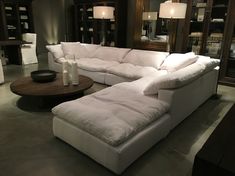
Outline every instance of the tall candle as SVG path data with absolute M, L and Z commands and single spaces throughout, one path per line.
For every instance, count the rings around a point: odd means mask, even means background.
M 69 75 L 68 71 L 64 70 L 62 75 L 63 79 L 63 84 L 64 86 L 68 86 L 69 84 Z
M 71 67 L 71 79 L 72 85 L 78 85 L 79 83 L 78 71 L 77 67 L 77 63 L 76 62 L 72 62 L 71 65 L 72 69 Z
M 69 72 L 68 71 L 68 61 L 63 61 L 62 64 L 62 72 L 65 71 Z

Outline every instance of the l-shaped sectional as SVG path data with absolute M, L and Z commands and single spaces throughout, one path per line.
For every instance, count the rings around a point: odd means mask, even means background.
M 77 63 L 79 74 L 90 77 L 96 82 L 112 86 L 95 93 L 83 97 L 79 99 L 63 103 L 53 108 L 52 112 L 54 113 L 53 128 L 54 135 L 68 143 L 107 168 L 118 174 L 122 173 L 127 167 L 141 155 L 169 133 L 175 127 L 211 96 L 216 93 L 219 60 L 213 59 L 203 56 L 197 56 L 193 53 L 179 54 L 171 54 L 164 52 L 151 51 L 130 49 L 126 48 L 106 47 L 91 44 L 71 43 L 64 43 L 57 45 L 53 45 L 47 46 L 48 50 L 48 60 L 50 69 L 60 72 L 62 71 L 62 63 L 69 59 L 65 56 L 74 55 Z

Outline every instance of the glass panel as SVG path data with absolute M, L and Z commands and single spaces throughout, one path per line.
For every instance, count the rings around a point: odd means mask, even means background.
M 202 46 L 202 41 L 204 24 L 206 8 L 207 8 L 207 1 L 205 0 L 194 0 L 193 3 L 191 17 L 190 23 L 189 40 L 187 47 L 187 51 L 193 51 L 197 54 L 199 54 Z
M 207 55 L 214 58 L 220 58 L 221 54 L 221 46 L 224 35 L 224 30 L 226 18 L 227 17 L 228 3 L 229 0 L 214 0 L 213 3 L 211 15 L 211 21 L 209 27 L 206 49 L 206 55 Z
M 232 41 L 230 49 L 230 52 L 228 61 L 227 70 L 227 75 L 228 77 L 232 77 L 235 78 L 235 27 L 234 25 L 233 36 Z
M 167 24 L 166 20 L 164 20 L 158 17 L 159 13 L 160 2 L 161 3 L 166 1 L 164 0 L 158 0 L 160 1 L 152 0 L 147 1 L 149 2 L 145 1 L 145 5 L 144 10 L 142 16 L 142 24 L 141 35 L 140 37 L 141 41 L 145 41 L 156 42 L 162 41 L 164 42 L 166 41 L 167 27 L 166 29 Z

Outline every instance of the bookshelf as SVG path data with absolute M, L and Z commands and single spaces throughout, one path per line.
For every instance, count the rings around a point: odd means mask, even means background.
M 0 46 L 3 51 L 4 49 L 5 57 L 8 58 L 8 64 L 15 64 L 19 65 L 22 64 L 22 59 L 21 52 L 20 48 L 23 42 L 22 39 L 22 34 L 25 33 L 33 33 L 34 31 L 32 8 L 31 3 L 32 5 L 32 0 L 0 0 Z
M 182 37 L 182 45 L 181 52 L 188 52 L 193 51 L 197 54 L 208 56 L 212 58 L 216 58 L 221 60 L 219 79 L 219 83 L 229 85 L 235 86 L 235 62 L 233 50 L 235 54 L 235 34 L 234 30 L 235 8 L 235 0 L 190 0 L 188 1 L 182 0 L 182 2 L 186 2 L 188 5 L 183 31 L 183 36 L 176 36 L 180 39 Z M 177 44 L 180 45 L 180 43 Z
M 127 1 L 119 0 L 102 0 L 104 1 L 96 0 L 74 0 L 74 41 L 79 41 L 84 43 L 88 43 L 99 44 L 102 42 L 102 35 L 105 34 L 106 38 L 106 42 L 104 45 L 108 46 L 112 46 L 125 47 L 126 45 L 126 23 L 127 5 Z M 93 6 L 109 6 L 114 7 L 114 20 L 94 19 L 93 16 Z
M 0 32 L 1 33 L 0 38 L 1 41 L 6 40 L 21 40 L 21 35 L 24 33 L 30 32 L 34 32 L 33 22 L 32 15 L 32 9 L 31 4 L 32 0 L 0 0 L 0 4 L 1 12 L 0 10 L 1 15 L 0 22 L 1 25 Z

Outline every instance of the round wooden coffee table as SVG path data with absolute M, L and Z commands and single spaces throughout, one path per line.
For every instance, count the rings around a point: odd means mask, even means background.
M 79 85 L 73 86 L 75 85 L 63 86 L 62 75 L 58 73 L 57 72 L 57 76 L 55 80 L 51 82 L 43 83 L 34 82 L 31 77 L 24 77 L 20 78 L 12 83 L 11 82 L 10 88 L 12 92 L 18 95 L 23 96 L 27 96 L 41 98 L 40 100 L 44 99 L 43 100 L 43 102 L 45 102 L 44 100 L 50 98 L 64 99 L 64 101 L 66 101 L 68 97 L 72 99 L 74 99 L 78 97 L 79 96 L 83 95 L 84 91 L 90 88 L 93 84 L 93 80 L 85 76 L 81 75 L 79 77 Z

